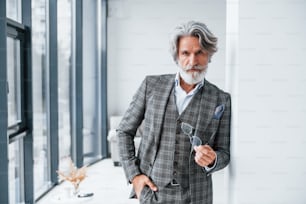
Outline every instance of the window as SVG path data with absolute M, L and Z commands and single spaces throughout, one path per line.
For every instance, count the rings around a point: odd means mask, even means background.
M 9 197 L 10 203 L 22 203 L 24 200 L 24 192 L 23 187 L 24 189 L 23 174 L 23 161 L 22 157 L 23 147 L 23 139 L 17 139 L 19 140 L 13 142 L 9 144 L 9 193 Z
M 83 33 L 83 71 L 82 75 L 83 87 L 83 153 L 84 163 L 88 164 L 98 160 L 102 157 L 101 152 L 101 136 L 99 131 L 100 121 L 100 103 L 99 82 L 100 72 L 98 61 L 99 55 L 98 48 L 99 44 L 97 43 L 98 39 L 99 28 L 98 21 L 98 15 L 97 2 L 89 2 L 83 3 L 83 22 L 92 22 L 90 23 L 83 23 L 83 30 L 87 31 Z
M 64 0 L 58 1 L 57 10 L 58 18 L 57 23 L 58 21 L 58 109 L 59 107 L 58 116 L 59 140 L 59 169 L 66 169 L 68 163 L 67 158 L 71 157 L 71 105 L 72 79 L 71 77 L 72 73 L 72 23 L 72 5 L 71 0 Z
M 21 0 L 6 0 L 6 5 L 7 17 L 17 22 L 21 23 L 22 10 L 21 7 Z
M 15 39 L 11 37 L 7 37 L 7 76 L 8 84 L 7 88 L 8 96 L 8 126 L 11 127 L 21 122 L 21 76 L 20 72 L 21 72 L 20 45 L 20 41 L 19 39 Z
M 8 131 L 9 140 L 8 153 L 8 163 L 9 197 L 9 203 L 24 203 L 24 173 L 23 150 L 23 139 L 26 134 L 24 112 L 23 105 L 24 107 L 23 80 L 23 40 L 24 30 L 23 25 L 9 19 L 7 22 L 7 35 L 6 39 L 7 51 L 7 85 Z
M 48 171 L 50 162 L 49 156 L 48 131 L 47 126 L 48 118 L 47 111 L 48 105 L 47 101 L 48 87 L 48 82 L 47 78 L 48 70 L 47 62 L 48 64 L 47 41 L 47 17 L 46 19 L 47 11 L 47 4 L 46 0 L 33 0 L 32 4 L 32 71 L 33 95 L 32 99 L 33 103 L 33 137 L 34 147 L 33 151 L 34 161 L 34 187 L 35 197 L 39 196 L 47 190 L 50 186 L 50 174 Z
M 1 112 L 5 113 L 0 116 L 1 122 L 0 134 L 8 137 L 0 137 L 0 160 L 7 161 L 0 165 L 0 179 L 3 187 L 0 194 L 1 203 L 34 203 L 42 197 L 58 180 L 56 169 L 67 169 L 67 158 L 71 157 L 78 166 L 95 162 L 102 158 L 101 150 L 105 150 L 103 157 L 107 156 L 106 139 L 106 119 L 107 115 L 101 104 L 106 108 L 106 87 L 102 86 L 102 78 L 106 85 L 106 74 L 102 77 L 102 70 L 106 73 L 106 60 L 105 67 L 101 69 L 101 58 L 102 52 L 100 48 L 101 28 L 106 26 L 106 1 L 86 1 L 64 0 L 57 1 L 45 0 L 5 0 L 0 2 L 0 10 L 0 39 L 0 45 L 3 55 L 0 55 L 0 85 Z M 99 23 L 97 19 L 103 17 L 96 14 L 101 12 L 102 3 L 105 22 Z M 103 35 L 106 43 L 106 27 Z M 106 58 L 105 50 L 102 55 Z M 105 97 L 101 99 L 104 93 Z

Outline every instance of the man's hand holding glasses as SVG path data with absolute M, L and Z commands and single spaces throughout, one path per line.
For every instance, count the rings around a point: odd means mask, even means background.
M 209 167 L 213 165 L 215 163 L 216 155 L 215 151 L 208 145 L 206 144 L 207 145 L 194 146 L 195 153 L 195 157 L 194 158 L 196 163 L 201 166 L 204 167 Z
M 194 135 L 195 129 L 190 124 L 182 122 L 184 123 L 181 124 L 181 128 L 184 134 L 188 135 L 190 139 L 190 142 L 194 151 L 195 151 L 195 162 L 199 165 L 203 167 L 209 167 L 215 163 L 216 158 L 216 154 L 215 152 L 208 144 L 202 145 L 202 141 L 198 136 Z M 210 139 L 209 143 L 213 140 L 215 135 L 213 134 L 211 138 Z

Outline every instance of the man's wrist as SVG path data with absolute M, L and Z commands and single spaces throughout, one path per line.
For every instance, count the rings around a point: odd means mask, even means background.
M 215 168 L 215 167 L 217 163 L 217 158 L 218 160 L 217 155 L 215 152 L 216 156 L 215 159 L 212 163 L 207 166 L 204 167 L 206 171 L 210 171 Z

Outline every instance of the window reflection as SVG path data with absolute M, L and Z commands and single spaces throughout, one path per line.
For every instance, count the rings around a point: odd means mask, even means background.
M 23 190 L 24 186 L 23 185 L 23 176 L 22 171 L 23 173 L 22 146 L 22 141 L 24 140 L 18 140 L 8 145 L 9 146 L 9 150 L 8 154 L 9 158 L 9 197 L 10 203 L 14 204 L 19 203 L 23 203 L 24 199 Z
M 35 197 L 39 196 L 47 189 L 50 182 L 48 171 L 48 153 L 49 151 L 47 135 L 47 84 L 47 66 L 46 66 L 48 58 L 47 49 L 47 43 L 46 36 L 47 32 L 46 27 L 47 26 L 46 22 L 47 8 L 46 9 L 47 2 L 44 0 L 33 0 L 32 3 L 32 53 L 32 57 L 33 97 L 33 136 L 34 148 L 33 152 L 34 156 L 34 187 Z
M 21 9 L 21 0 L 6 0 L 6 5 L 7 17 L 11 19 L 21 23 L 22 10 Z
M 89 21 L 92 23 L 83 23 L 83 29 L 87 31 L 83 33 L 83 70 L 82 74 L 83 80 L 83 134 L 83 153 L 84 163 L 88 164 L 95 161 L 101 157 L 101 136 L 99 133 L 99 80 L 98 82 L 99 77 L 98 58 L 97 51 L 98 45 L 97 41 L 98 37 L 97 35 L 98 31 L 97 15 L 97 11 L 93 3 L 83 8 L 83 21 L 85 22 Z
M 20 42 L 18 39 L 14 39 L 9 37 L 7 37 L 7 64 L 8 92 L 8 125 L 9 127 L 18 123 L 21 119 L 21 87 L 20 80 L 21 82 L 20 69 Z
M 71 0 L 60 0 L 57 5 L 58 11 L 58 107 L 59 109 L 58 114 L 59 140 L 59 169 L 65 169 L 68 163 L 67 158 L 71 157 L 71 126 L 70 109 L 71 111 L 70 102 L 70 97 L 72 89 L 71 86 L 71 72 L 72 38 L 72 18 L 71 11 L 72 9 Z

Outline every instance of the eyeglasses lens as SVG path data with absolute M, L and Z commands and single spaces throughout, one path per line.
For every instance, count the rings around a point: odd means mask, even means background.
M 184 134 L 191 135 L 193 131 L 193 127 L 192 126 L 188 124 L 183 122 L 181 125 L 181 128 Z
M 191 138 L 190 136 L 190 142 L 192 145 L 193 146 L 198 146 L 202 145 L 202 142 L 200 138 L 196 136 L 192 136 Z

